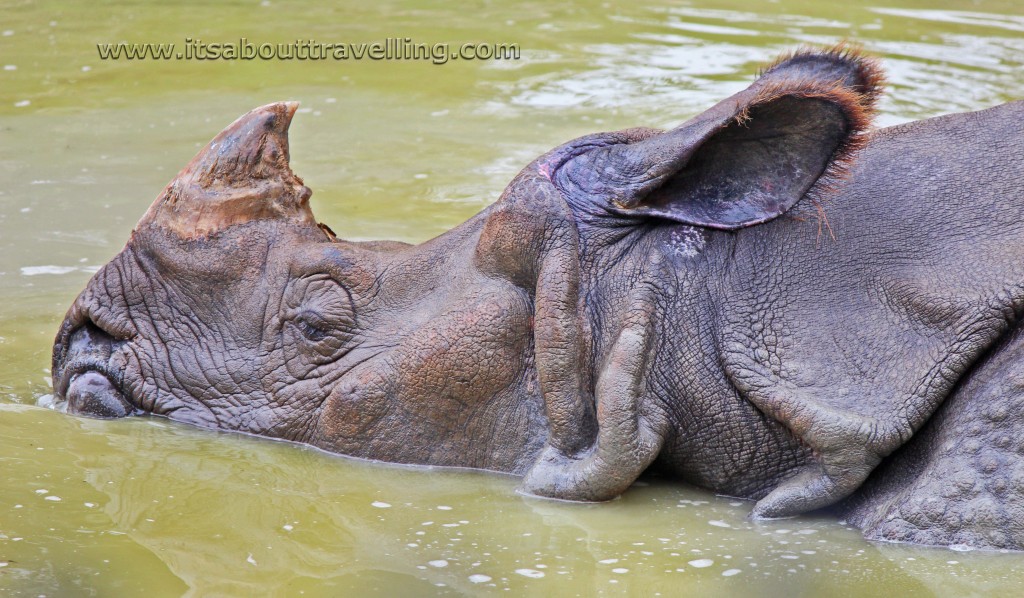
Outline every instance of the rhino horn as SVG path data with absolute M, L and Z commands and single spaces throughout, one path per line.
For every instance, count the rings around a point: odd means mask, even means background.
M 194 239 L 212 234 L 232 225 L 258 220 L 280 220 L 317 225 L 308 203 L 312 192 L 289 168 L 288 128 L 298 106 L 298 102 L 278 102 L 257 108 L 242 116 L 216 136 L 163 190 L 137 225 L 136 231 L 153 225 L 172 231 L 183 239 Z

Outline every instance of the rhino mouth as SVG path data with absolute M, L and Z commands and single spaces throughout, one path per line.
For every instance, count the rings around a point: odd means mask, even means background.
M 86 416 L 106 419 L 123 417 L 135 414 L 136 410 L 126 398 L 124 394 L 105 372 L 94 369 L 87 369 L 68 378 L 67 388 L 62 394 L 67 412 Z
M 55 388 L 56 398 L 63 403 L 62 407 L 69 413 L 99 418 L 117 418 L 140 413 L 131 400 L 125 386 L 123 373 L 109 366 L 111 351 L 118 342 L 113 337 L 93 325 L 88 324 L 68 333 L 67 344 L 68 350 L 56 381 Z

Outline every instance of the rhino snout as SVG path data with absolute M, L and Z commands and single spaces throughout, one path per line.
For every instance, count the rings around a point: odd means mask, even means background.
M 65 341 L 68 350 L 55 364 L 55 389 L 57 398 L 64 401 L 67 412 L 97 418 L 118 418 L 134 414 L 136 410 L 122 389 L 121 369 L 112 365 L 112 358 L 121 342 L 89 321 L 68 334 Z

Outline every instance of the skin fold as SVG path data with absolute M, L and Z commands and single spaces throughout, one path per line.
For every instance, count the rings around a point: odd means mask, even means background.
M 883 80 L 876 62 L 845 46 L 788 54 L 766 68 L 751 86 L 670 131 L 635 129 L 589 135 L 555 148 L 522 169 L 495 203 L 453 230 L 422 244 L 343 241 L 316 220 L 309 207 L 310 191 L 288 167 L 287 129 L 297 105 L 283 102 L 255 109 L 225 129 L 166 187 L 137 225 L 124 249 L 99 271 L 72 305 L 53 345 L 54 388 L 70 412 L 101 418 L 153 413 L 191 424 L 307 443 L 335 453 L 392 462 L 469 467 L 520 475 L 524 493 L 565 500 L 603 501 L 620 495 L 645 471 L 655 470 L 719 493 L 756 500 L 752 516 L 777 519 L 829 507 L 863 528 L 869 539 L 1024 550 L 1024 376 L 1020 371 L 1020 321 L 1024 300 L 1024 103 L 871 130 L 869 125 Z

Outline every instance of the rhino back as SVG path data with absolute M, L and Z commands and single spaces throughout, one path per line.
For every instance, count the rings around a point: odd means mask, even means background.
M 1024 176 L 1024 161 L 1013 149 L 1024 137 L 1024 103 L 1014 103 L 975 113 L 946 116 L 878 130 L 856 160 L 847 181 L 835 192 L 816 190 L 782 219 L 733 233 L 703 233 L 701 257 L 676 267 L 685 272 L 666 307 L 656 368 L 657 392 L 674 417 L 677 433 L 661 460 L 688 479 L 718 491 L 757 498 L 809 458 L 803 435 L 826 436 L 826 445 L 856 445 L 876 462 L 906 442 L 950 393 L 956 382 L 1016 321 L 1024 295 Z M 674 241 L 686 227 L 652 227 L 651 232 L 666 255 L 675 256 Z M 807 432 L 808 413 L 820 415 Z

